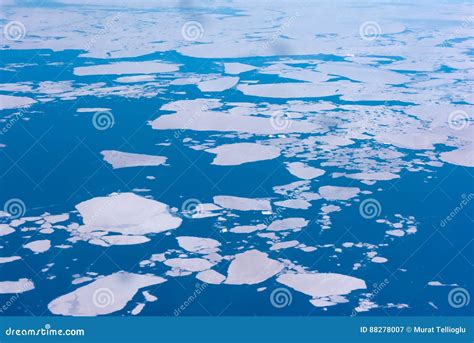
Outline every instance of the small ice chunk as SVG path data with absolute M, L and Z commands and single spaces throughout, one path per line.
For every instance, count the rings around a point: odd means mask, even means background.
M 234 75 L 246 72 L 251 70 L 255 70 L 257 68 L 255 67 L 247 64 L 237 63 L 224 63 L 224 67 L 226 75 L 227 74 L 232 74 Z
M 280 242 L 275 244 L 270 247 L 270 250 L 275 251 L 273 250 L 278 250 L 290 248 L 298 245 L 300 243 L 296 240 L 291 240 L 293 241 Z

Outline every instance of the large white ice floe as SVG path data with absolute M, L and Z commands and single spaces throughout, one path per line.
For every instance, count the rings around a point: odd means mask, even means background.
M 324 306 L 329 306 L 340 301 L 335 297 L 350 294 L 353 290 L 366 289 L 366 284 L 363 280 L 350 276 L 334 273 L 288 273 L 279 276 L 276 281 L 297 291 L 311 296 L 315 302 L 311 301 L 316 307 L 321 307 L 319 301 L 324 301 Z
M 253 143 L 233 143 L 206 150 L 208 152 L 216 155 L 212 163 L 213 165 L 229 166 L 240 165 L 246 163 L 273 159 L 280 156 L 280 149 L 277 147 Z
M 141 235 L 151 233 L 157 233 L 177 228 L 181 225 L 182 220 L 174 216 L 170 213 L 168 205 L 157 201 L 138 196 L 133 193 L 119 193 L 104 197 L 98 197 L 79 203 L 76 207 L 83 219 L 84 225 L 80 231 L 87 232 L 98 230 L 134 235 Z
M 243 253 L 237 254 L 231 263 L 228 269 L 228 275 L 225 281 L 225 284 L 232 284 L 236 285 L 249 284 L 257 284 L 264 281 L 278 273 L 284 268 L 283 264 L 275 260 L 269 258 L 267 254 L 257 250 L 250 250 Z
M 136 274 L 121 271 L 98 279 L 84 286 L 78 288 L 71 292 L 61 296 L 55 299 L 48 304 L 48 309 L 54 314 L 68 316 L 93 316 L 109 314 L 123 309 L 141 288 L 147 287 L 163 283 L 167 280 L 158 276 L 143 274 Z

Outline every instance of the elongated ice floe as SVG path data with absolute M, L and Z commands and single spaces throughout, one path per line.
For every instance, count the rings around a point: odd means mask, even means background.
M 329 186 L 323 186 L 319 188 L 319 193 L 324 199 L 329 200 L 348 200 L 356 196 L 360 193 L 360 189 L 357 187 L 351 187 Z
M 271 223 L 268 227 L 269 232 L 270 231 L 278 231 L 293 230 L 297 230 L 306 227 L 308 223 L 308 221 L 303 218 L 285 218 L 287 219 L 276 220 Z
M 12 256 L 8 257 L 0 257 L 0 264 L 13 262 L 17 260 L 19 260 L 22 258 L 19 256 Z
M 34 289 L 35 288 L 34 284 L 31 280 L 24 278 L 22 278 L 16 281 L 0 281 L 0 294 L 16 294 L 26 292 Z
M 235 143 L 233 144 L 228 144 L 207 150 L 205 151 L 217 155 L 211 163 L 215 165 L 228 166 L 240 165 L 246 163 L 273 159 L 280 156 L 280 149 L 277 147 L 253 143 Z
M 69 293 L 61 296 L 55 299 L 48 304 L 48 309 L 54 314 L 68 316 L 93 316 L 109 314 L 123 309 L 141 288 L 147 287 L 165 282 L 164 278 L 157 276 L 145 274 L 145 275 L 130 273 L 121 271 L 98 279 Z
M 328 297 L 345 295 L 350 293 L 355 290 L 366 289 L 366 284 L 363 280 L 350 276 L 334 273 L 305 273 L 291 274 L 289 273 L 281 275 L 277 278 L 277 282 L 285 285 L 297 291 L 301 292 L 310 296 L 314 299 Z M 312 305 L 318 306 L 320 304 L 316 303 Z
M 307 209 L 311 207 L 311 203 L 301 199 L 290 199 L 282 201 L 274 202 L 275 205 L 282 207 L 290 208 L 295 209 Z
M 232 74 L 234 75 L 246 72 L 251 70 L 255 70 L 257 68 L 255 67 L 247 64 L 239 63 L 224 63 L 224 69 L 226 74 Z
M 211 284 L 220 284 L 225 280 L 225 276 L 212 269 L 202 271 L 197 274 L 196 273 L 196 278 L 206 283 Z
M 181 236 L 176 238 L 178 242 L 179 246 L 187 251 L 202 254 L 210 254 L 219 251 L 219 247 L 221 244 L 217 241 L 213 239 L 209 238 L 196 237 L 188 236 Z
M 100 75 L 115 75 L 138 74 L 147 74 L 171 72 L 177 71 L 179 69 L 179 65 L 152 61 L 145 61 L 141 62 L 119 62 L 107 64 L 92 65 L 74 68 L 74 74 L 79 76 Z
M 237 87 L 239 90 L 246 95 L 271 98 L 313 98 L 331 96 L 339 94 L 340 87 L 337 85 L 329 83 L 321 84 L 306 83 L 300 82 L 302 83 L 280 83 L 266 84 L 248 85 L 244 84 Z
M 120 193 L 105 197 L 98 197 L 79 203 L 76 207 L 83 219 L 84 225 L 80 230 L 85 231 L 103 230 L 107 231 L 133 235 L 141 235 L 149 233 L 157 233 L 177 228 L 181 225 L 182 220 L 174 216 L 169 212 L 169 208 L 166 204 L 139 196 L 132 193 Z
M 26 97 L 13 96 L 0 94 L 0 110 L 8 109 L 12 109 L 16 108 L 29 106 L 37 102 L 36 101 L 36 100 Z
M 199 89 L 203 92 L 220 92 L 231 88 L 237 84 L 240 78 L 236 77 L 221 77 L 215 79 L 203 81 L 197 84 Z
M 173 258 L 165 261 L 164 264 L 175 269 L 193 272 L 202 271 L 206 270 L 211 268 L 214 264 L 206 259 L 200 258 Z
M 363 180 L 372 180 L 383 181 L 397 179 L 401 177 L 399 175 L 388 172 L 369 172 L 367 173 L 361 173 L 345 174 L 345 176 L 352 179 Z
M 214 196 L 213 199 L 214 203 L 221 207 L 229 209 L 244 211 L 269 211 L 272 209 L 269 201 L 265 199 L 257 199 L 240 197 L 232 196 Z
M 282 134 L 296 132 L 306 133 L 319 131 L 320 126 L 316 124 L 297 120 L 292 120 L 290 125 L 286 125 L 282 127 L 276 126 L 274 120 L 270 117 L 265 117 L 246 115 L 222 111 L 218 112 L 213 110 L 221 106 L 218 102 L 204 101 L 202 99 L 179 101 L 165 105 L 160 109 L 165 110 L 177 111 L 173 114 L 162 115 L 150 123 L 153 129 L 162 130 L 184 130 L 207 131 L 232 132 L 237 132 L 268 135 L 269 134 Z
M 287 168 L 290 173 L 295 176 L 301 179 L 309 180 L 310 179 L 316 178 L 325 174 L 325 171 L 321 169 L 308 166 L 301 162 L 293 162 L 287 164 Z
M 149 155 L 124 152 L 113 150 L 105 150 L 100 153 L 104 156 L 104 160 L 110 164 L 111 164 L 114 169 L 143 166 L 158 166 L 166 163 L 167 158 L 162 156 Z
M 243 253 L 237 254 L 231 263 L 228 269 L 228 275 L 225 281 L 225 284 L 232 284 L 236 285 L 249 284 L 257 284 L 264 281 L 278 273 L 284 268 L 283 264 L 275 260 L 268 258 L 268 254 L 255 250 L 250 250 Z

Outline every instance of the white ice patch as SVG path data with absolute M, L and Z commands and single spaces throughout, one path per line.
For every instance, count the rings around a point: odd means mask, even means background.
M 30 242 L 24 245 L 24 248 L 26 248 L 34 252 L 35 253 L 41 253 L 45 252 L 50 249 L 51 245 L 51 241 L 49 240 L 40 240 L 36 241 Z
M 0 281 L 0 294 L 17 294 L 29 291 L 34 289 L 35 288 L 34 284 L 31 280 L 24 278 L 22 278 L 17 281 Z
M 214 203 L 221 207 L 234 210 L 245 211 L 271 211 L 271 204 L 268 200 L 264 199 L 259 199 L 247 198 L 232 196 L 214 196 L 213 199 Z
M 243 253 L 237 254 L 231 263 L 228 269 L 228 275 L 225 281 L 226 284 L 242 285 L 243 284 L 257 284 L 264 281 L 278 273 L 283 269 L 284 265 L 278 261 L 268 258 L 268 254 L 255 250 L 250 250 Z
M 212 269 L 207 270 L 197 273 L 196 278 L 203 282 L 210 284 L 220 284 L 225 280 L 225 276 L 219 273 Z
M 290 173 L 295 176 L 301 179 L 309 180 L 310 179 L 316 178 L 325 174 L 324 170 L 305 165 L 304 163 L 300 162 L 293 162 L 287 164 L 287 168 Z
M 238 83 L 239 79 L 238 77 L 223 77 L 215 79 L 200 82 L 197 84 L 199 89 L 203 92 L 220 92 L 229 89 L 233 87 Z
M 19 260 L 22 258 L 18 256 L 11 256 L 9 257 L 0 257 L 0 264 L 13 262 L 14 261 Z
M 202 254 L 210 254 L 219 251 L 219 247 L 221 244 L 217 241 L 213 239 L 209 238 L 205 238 L 188 236 L 181 236 L 176 238 L 180 247 L 190 252 Z
M 13 228 L 6 224 L 0 224 L 0 236 L 4 236 L 12 233 L 16 231 Z
M 309 221 L 302 218 L 288 218 L 274 221 L 268 226 L 268 230 L 273 231 L 274 231 L 297 230 L 307 226 L 308 222 Z
M 328 186 L 323 186 L 319 188 L 319 193 L 324 199 L 329 200 L 348 200 L 356 196 L 360 193 L 360 189 L 357 187 L 350 187 Z
M 233 233 L 251 233 L 260 230 L 264 229 L 267 227 L 263 224 L 259 224 L 257 225 L 252 225 L 236 226 L 230 229 L 229 231 Z
M 239 90 L 246 95 L 259 97 L 276 98 L 311 98 L 332 96 L 340 93 L 339 90 L 340 87 L 335 84 L 328 83 L 322 84 L 305 83 L 283 83 L 263 84 L 251 85 L 243 84 L 237 87 Z
M 243 73 L 251 70 L 255 70 L 257 68 L 255 67 L 247 64 L 237 63 L 224 63 L 225 73 L 235 75 Z
M 298 245 L 299 243 L 298 241 L 294 240 L 291 241 L 281 242 L 273 244 L 270 248 L 270 250 L 275 251 L 273 250 L 278 250 L 290 248 Z
M 345 174 L 345 176 L 351 179 L 362 180 L 371 181 L 375 180 L 380 181 L 384 181 L 396 179 L 400 178 L 400 176 L 399 175 L 388 172 L 370 172 L 368 173 L 361 173 Z
M 167 158 L 162 156 L 149 155 L 143 154 L 130 153 L 112 150 L 105 150 L 100 153 L 104 156 L 104 160 L 110 164 L 111 164 L 114 169 L 143 166 L 158 166 L 166 163 Z
M 141 62 L 120 62 L 107 64 L 93 65 L 74 68 L 74 74 L 78 76 L 103 75 L 115 75 L 138 74 L 148 74 L 159 73 L 174 72 L 179 69 L 179 65 L 150 61 L 145 61 Z
M 464 147 L 454 150 L 446 152 L 442 152 L 440 155 L 440 159 L 445 162 L 461 166 L 470 167 L 474 167 L 474 144 L 471 144 Z
M 174 269 L 187 271 L 191 272 L 195 272 L 202 271 L 212 268 L 214 264 L 205 259 L 199 258 L 173 258 L 165 261 L 164 264 Z
M 135 274 L 121 271 L 98 279 L 69 293 L 55 299 L 48 304 L 48 309 L 54 314 L 68 316 L 93 316 L 109 314 L 123 309 L 141 288 L 163 283 L 167 280 L 158 276 Z
M 364 281 L 355 277 L 332 273 L 301 273 L 297 274 L 286 274 L 280 275 L 276 281 L 298 291 L 308 295 L 315 299 L 327 297 L 344 295 L 348 294 L 355 290 L 362 289 L 366 289 L 366 285 Z
M 232 144 L 228 144 L 207 150 L 205 151 L 217 155 L 211 164 L 224 166 L 237 165 L 253 162 L 273 159 L 280 156 L 280 149 L 276 147 L 253 143 L 236 143 Z
M 25 107 L 29 106 L 34 103 L 36 103 L 37 102 L 33 99 L 26 97 L 13 96 L 0 94 L 0 110 L 8 109 L 12 109 L 21 107 Z
M 290 199 L 288 200 L 274 202 L 275 205 L 282 207 L 290 208 L 295 209 L 308 209 L 310 206 L 311 208 L 311 203 L 308 202 L 304 200 L 294 199 Z
M 138 196 L 132 193 L 120 193 L 105 197 L 98 197 L 82 202 L 76 206 L 84 221 L 84 225 L 80 230 L 87 232 L 98 230 L 134 235 L 141 235 L 151 233 L 157 233 L 177 228 L 181 225 L 182 220 L 174 216 L 169 212 L 169 208 L 166 204 L 153 200 Z

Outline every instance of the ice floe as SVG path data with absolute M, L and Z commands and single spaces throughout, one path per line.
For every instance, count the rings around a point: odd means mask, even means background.
M 269 200 L 263 199 L 258 199 L 248 198 L 233 196 L 225 196 L 214 196 L 213 200 L 215 204 L 221 207 L 234 210 L 245 211 L 271 211 L 271 205 Z
M 258 284 L 268 279 L 278 273 L 284 268 L 283 264 L 275 260 L 268 258 L 268 254 L 262 252 L 257 250 L 250 250 L 243 253 L 237 254 L 231 263 L 228 269 L 228 274 L 224 284 L 242 285 L 243 284 Z
M 181 225 L 182 220 L 174 216 L 170 213 L 169 208 L 166 204 L 153 200 L 141 197 L 131 193 L 120 193 L 104 197 L 98 197 L 79 203 L 76 207 L 83 219 L 84 225 L 80 230 L 84 232 L 91 232 L 97 230 L 102 230 L 132 235 L 141 235 L 151 233 L 157 233 L 177 228 Z
M 206 150 L 207 152 L 218 155 L 213 160 L 212 164 L 216 165 L 227 166 L 241 165 L 241 164 L 272 159 L 277 158 L 280 154 L 280 149 L 277 147 L 253 143 L 235 143 L 233 144 L 229 144 Z
M 105 150 L 100 153 L 104 156 L 104 160 L 110 164 L 111 164 L 114 169 L 142 166 L 157 166 L 165 164 L 167 159 L 167 157 L 142 154 L 131 153 L 112 150 Z
M 67 316 L 93 316 L 109 314 L 120 310 L 124 308 L 140 289 L 165 282 L 164 278 L 157 276 L 145 274 L 136 274 L 121 271 L 98 279 L 84 286 L 78 288 L 71 292 L 61 296 L 55 299 L 48 304 L 48 308 L 53 314 Z

